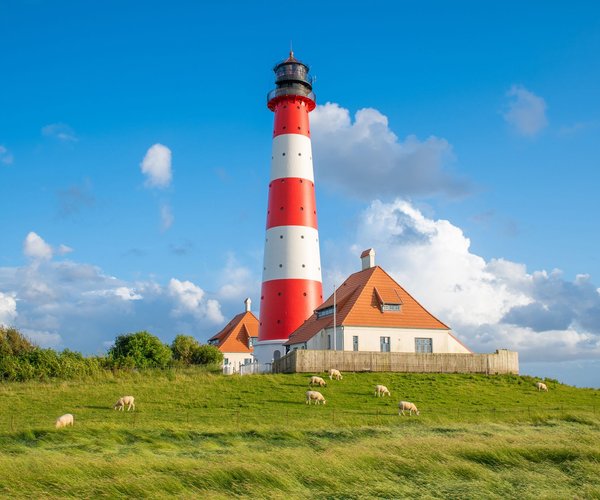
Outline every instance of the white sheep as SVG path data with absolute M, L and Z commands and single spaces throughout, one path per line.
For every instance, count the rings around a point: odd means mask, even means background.
M 312 376 L 310 379 L 309 385 L 318 385 L 322 387 L 326 387 L 327 385 L 324 379 L 320 377 L 316 376 Z
M 339 370 L 331 368 L 328 373 L 329 373 L 329 376 L 330 380 L 334 378 L 337 380 L 339 380 L 343 379 L 343 378 Z
M 69 426 L 73 426 L 74 424 L 74 418 L 72 414 L 64 414 L 56 419 L 55 427 L 57 429 Z
M 405 416 L 404 415 L 404 410 L 408 410 L 410 415 L 412 415 L 413 411 L 418 415 L 420 414 L 420 413 L 417 408 L 413 403 L 404 401 L 401 401 L 398 405 L 399 411 L 399 415 Z
M 123 396 L 116 402 L 113 408 L 116 410 L 124 411 L 125 404 L 126 406 L 127 404 L 127 412 L 131 409 L 135 410 L 135 404 L 134 397 L 132 396 Z
M 537 382 L 535 385 L 539 392 L 540 391 L 548 391 L 547 385 L 541 382 Z
M 315 401 L 315 404 L 326 404 L 326 400 L 320 392 L 310 390 L 306 392 L 306 404 L 311 404 L 311 401 Z
M 386 395 L 391 396 L 390 392 L 386 386 L 382 385 L 376 385 L 375 388 L 375 396 L 381 397 Z

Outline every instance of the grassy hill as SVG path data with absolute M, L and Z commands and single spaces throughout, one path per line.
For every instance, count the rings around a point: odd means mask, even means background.
M 304 374 L 228 377 L 191 370 L 108 374 L 102 378 L 91 380 L 0 384 L 0 497 L 113 497 L 123 495 L 138 497 L 197 496 L 215 498 L 250 495 L 259 498 L 363 498 L 371 497 L 544 498 L 600 498 L 600 390 L 577 389 L 548 380 L 549 393 L 538 393 L 533 386 L 534 380 L 528 377 L 424 374 L 346 373 L 342 381 L 332 381 L 321 391 L 327 399 L 326 406 L 308 406 L 303 403 L 308 380 Z M 135 395 L 137 411 L 128 413 L 111 410 L 119 395 Z M 422 414 L 418 417 L 398 417 L 396 404 L 402 399 L 416 403 Z M 53 426 L 56 417 L 67 412 L 75 414 L 75 427 L 56 431 Z M 376 383 L 388 385 L 392 398 L 374 398 L 372 389 Z

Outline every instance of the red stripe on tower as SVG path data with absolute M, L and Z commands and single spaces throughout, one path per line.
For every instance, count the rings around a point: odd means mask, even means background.
M 260 362 L 268 362 L 284 354 L 283 343 L 287 341 L 291 333 L 310 317 L 318 305 L 322 303 L 322 283 L 310 131 L 309 114 L 315 107 L 315 97 L 312 91 L 312 78 L 308 75 L 309 67 L 291 56 L 275 66 L 276 88 L 268 94 L 268 107 L 275 115 L 268 205 L 258 341 L 255 345 L 255 355 Z

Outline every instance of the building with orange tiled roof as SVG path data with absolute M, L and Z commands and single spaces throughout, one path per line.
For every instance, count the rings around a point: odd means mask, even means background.
M 322 303 L 308 319 L 292 333 L 285 345 L 288 350 L 301 349 L 388 352 L 457 353 L 471 353 L 468 348 L 453 336 L 449 327 L 430 313 L 387 273 L 380 267 L 375 265 L 375 250 L 369 249 L 361 254 L 362 270 L 349 276 L 326 301 Z
M 223 353 L 224 357 L 223 365 L 225 369 L 232 373 L 239 371 L 239 366 L 246 365 L 255 362 L 254 353 L 254 344 L 258 336 L 259 321 L 251 311 L 251 300 L 248 298 L 244 301 L 245 305 L 245 312 L 236 315 L 223 329 L 208 340 L 208 343 L 217 347 Z

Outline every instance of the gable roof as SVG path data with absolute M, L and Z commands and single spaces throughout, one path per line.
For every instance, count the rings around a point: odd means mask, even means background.
M 215 342 L 221 352 L 232 352 L 249 353 L 253 352 L 253 348 L 248 347 L 248 337 L 258 337 L 258 330 L 259 322 L 252 312 L 248 311 L 237 315 L 219 332 L 209 339 L 209 342 Z
M 350 275 L 346 280 L 336 291 L 336 326 L 354 326 L 433 329 L 450 330 L 450 328 L 432 315 L 378 265 Z M 323 329 L 333 327 L 333 315 L 329 315 L 318 318 L 316 312 L 292 333 L 285 345 L 295 344 L 307 341 Z M 401 304 L 401 312 L 382 312 L 380 305 L 384 303 L 391 304 Z M 325 302 L 318 307 L 317 311 L 333 306 L 333 294 Z

